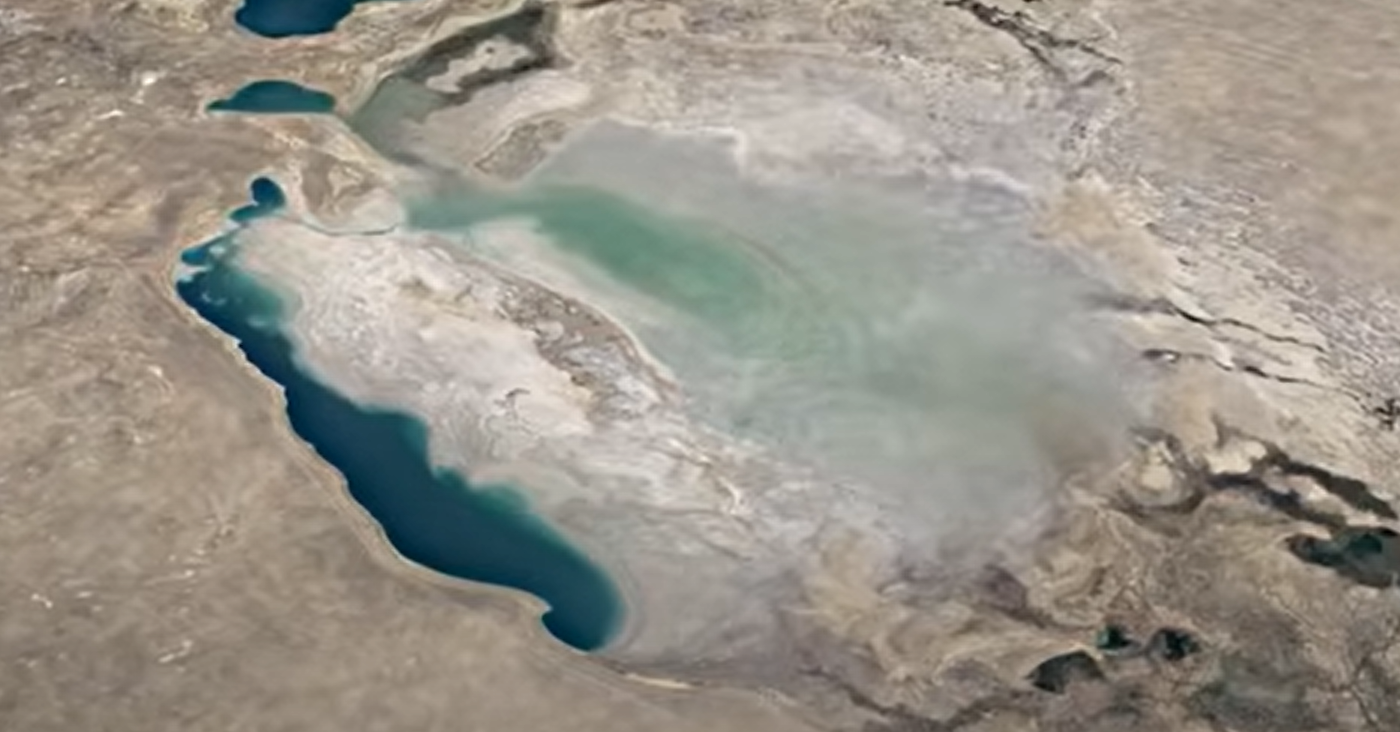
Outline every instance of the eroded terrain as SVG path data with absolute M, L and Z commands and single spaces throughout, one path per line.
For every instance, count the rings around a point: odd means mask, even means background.
M 0 406 L 4 552 L 0 718 L 17 729 L 550 729 L 603 729 L 1214 730 L 1390 729 L 1398 726 L 1395 508 L 1393 256 L 1396 135 L 1389 121 L 1400 83 L 1398 12 L 1376 1 L 1333 10 L 1242 1 L 1149 8 L 1102 2 L 558 3 L 527 10 L 425 1 L 361 5 L 334 35 L 273 42 L 233 31 L 230 6 L 133 2 L 116 8 L 12 4 L 0 17 L 4 141 Z M 770 188 L 871 180 L 934 196 L 944 186 L 985 186 L 1015 200 L 1022 246 L 1076 262 L 1093 283 L 1073 301 L 1119 346 L 1098 355 L 1122 410 L 1049 403 L 1014 410 L 1048 463 L 1038 489 L 1002 506 L 953 501 L 970 530 L 912 560 L 865 494 L 789 471 L 799 457 L 758 452 L 683 408 L 701 380 L 671 365 L 632 294 L 567 281 L 546 257 L 494 258 L 453 231 L 411 232 L 399 205 L 465 171 L 486 186 L 512 186 L 601 120 L 726 141 L 741 175 Z M 171 297 L 169 279 L 178 250 L 212 234 L 258 172 L 288 184 L 297 214 L 255 227 L 246 241 L 248 265 L 296 295 L 308 359 L 349 394 L 423 412 L 440 456 L 528 482 L 541 509 L 626 575 L 647 621 L 612 656 L 576 657 L 539 633 L 530 599 L 409 569 L 283 423 L 275 394 Z M 260 78 L 288 78 L 337 95 L 348 119 L 205 116 L 202 106 Z M 573 172 L 683 210 L 723 201 L 693 194 L 694 169 L 653 187 L 641 156 L 578 163 Z M 539 232 L 500 220 L 471 236 L 528 255 Z M 647 497 L 597 508 L 600 474 L 652 489 Z M 640 683 L 627 672 L 705 685 L 687 689 Z M 463 349 L 492 356 L 468 371 L 450 355 Z

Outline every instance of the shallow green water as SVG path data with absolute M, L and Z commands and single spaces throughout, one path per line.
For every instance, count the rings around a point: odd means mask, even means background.
M 682 381 L 694 413 L 726 430 L 760 440 L 799 460 L 906 496 L 929 513 L 910 519 L 930 524 L 954 505 L 995 493 L 997 500 L 1016 500 L 1015 485 L 1038 485 L 1044 468 L 1026 415 L 1087 385 L 1053 346 L 1056 299 L 1034 282 L 1038 267 L 1029 259 L 1021 276 L 997 257 L 1009 226 L 960 229 L 960 221 L 917 217 L 881 203 L 782 195 L 716 185 L 699 173 L 676 185 L 657 182 L 654 207 L 625 180 L 611 182 L 612 190 L 580 185 L 568 176 L 549 171 L 514 191 L 443 190 L 414 202 L 409 222 L 416 227 L 465 233 L 464 246 L 511 264 L 513 241 L 491 245 L 489 223 L 509 218 L 532 222 L 570 276 L 607 295 L 608 313 L 628 325 Z M 694 210 L 709 210 L 723 216 L 705 219 Z
M 669 217 L 600 190 L 568 185 L 545 185 L 510 193 L 465 190 L 418 202 L 410 211 L 410 224 L 418 228 L 467 230 L 476 224 L 505 219 L 524 219 L 537 223 L 560 252 L 582 259 L 622 285 L 666 305 L 718 327 L 753 321 L 763 309 L 777 306 L 776 295 L 765 277 L 763 263 L 728 241 L 728 234 L 700 221 Z

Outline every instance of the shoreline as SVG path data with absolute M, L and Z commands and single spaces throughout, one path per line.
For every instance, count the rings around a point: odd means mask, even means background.
M 235 240 L 257 218 L 286 215 L 279 202 L 267 210 L 250 212 L 242 207 L 243 218 L 226 220 L 224 233 L 183 249 L 168 273 L 171 285 L 190 284 L 200 275 L 220 267 L 243 279 L 273 306 L 273 314 L 258 316 L 278 319 L 274 332 L 287 343 L 288 363 L 311 388 L 320 388 L 362 413 L 400 416 L 420 425 L 428 435 L 427 423 L 402 405 L 369 403 L 350 398 L 298 356 L 298 340 L 289 327 L 290 317 L 299 306 L 295 290 L 239 265 L 239 252 Z M 534 622 L 545 629 L 545 614 L 567 611 L 567 607 L 551 608 L 551 603 L 528 590 L 439 570 L 407 556 L 396 546 L 382 520 L 351 492 L 350 480 L 341 467 L 322 457 L 311 439 L 301 434 L 291 422 L 286 386 L 253 362 L 244 350 L 244 339 L 207 320 L 173 287 L 167 287 L 186 314 L 219 332 L 227 349 L 238 357 L 245 371 L 255 374 L 276 395 L 282 419 L 298 442 L 311 449 L 313 461 L 320 462 L 339 478 L 338 492 L 353 505 L 360 518 L 356 525 L 368 524 L 397 560 L 451 581 L 500 588 L 512 593 L 532 596 L 528 604 L 538 611 Z M 595 561 L 575 539 L 560 532 L 549 518 L 530 509 L 526 522 L 539 525 L 526 533 L 544 532 L 537 541 L 555 545 L 591 566 L 608 580 L 617 615 L 598 651 L 615 645 L 620 635 L 637 620 L 630 620 L 629 604 L 636 603 L 618 584 L 613 569 Z M 466 490 L 477 493 L 477 500 L 492 500 L 480 491 L 492 486 L 474 486 L 469 478 L 470 472 L 434 460 L 423 444 L 428 470 L 435 475 L 454 474 Z M 222 249 L 199 266 L 192 266 L 184 257 L 205 247 Z M 547 630 L 545 634 L 568 647 L 571 643 Z

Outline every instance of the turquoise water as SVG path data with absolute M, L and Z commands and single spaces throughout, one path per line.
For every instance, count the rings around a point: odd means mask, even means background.
M 648 321 L 662 323 L 644 335 L 695 389 L 710 381 L 738 384 L 737 365 L 768 370 L 769 386 L 805 400 L 862 399 L 902 411 L 920 402 L 947 407 L 955 402 L 948 393 L 974 386 L 991 400 L 1015 390 L 1002 383 L 981 381 L 1008 374 L 995 366 L 997 347 L 960 304 L 980 305 L 988 296 L 957 292 L 968 288 L 935 271 L 929 261 L 902 258 L 900 248 L 917 249 L 918 239 L 893 227 L 810 217 L 764 236 L 669 212 L 646 208 L 631 198 L 600 189 L 541 180 L 512 191 L 445 191 L 410 202 L 408 223 L 418 229 L 466 232 L 469 246 L 510 262 L 510 247 L 492 247 L 490 233 L 478 235 L 478 226 L 501 220 L 528 221 L 542 233 L 548 250 L 567 257 L 560 266 L 573 276 L 592 271 L 600 276 L 585 284 L 622 293 L 635 314 L 633 325 L 647 332 Z M 948 361 L 955 356 L 987 358 L 987 362 Z M 975 409 L 985 412 L 990 400 L 978 399 Z M 805 213 L 796 207 L 784 210 L 788 218 Z M 940 383 L 955 373 L 955 384 Z M 618 313 L 626 321 L 628 305 Z
M 333 112 L 336 104 L 333 95 L 284 80 L 259 80 L 246 85 L 227 98 L 217 100 L 207 105 L 206 110 L 213 112 L 237 112 L 267 114 L 320 114 Z
M 689 157 L 595 136 L 592 157 L 582 145 L 565 150 L 527 182 L 510 190 L 464 190 L 447 185 L 410 201 L 408 222 L 414 228 L 456 232 L 460 247 L 588 300 L 628 327 L 684 387 L 689 414 L 721 431 L 771 447 L 776 456 L 867 487 L 897 512 L 900 532 L 914 537 L 956 530 L 974 509 L 1012 515 L 1046 479 L 1044 423 L 1064 423 L 1095 410 L 1093 376 L 1069 349 L 1075 337 L 1060 317 L 1070 301 L 1031 250 L 1015 246 L 1017 208 L 983 190 L 953 191 L 943 209 L 929 209 L 842 190 L 766 190 Z M 540 236 L 521 240 L 516 227 L 492 227 L 506 221 L 532 226 Z
M 623 283 L 687 312 L 703 315 L 718 322 L 736 319 L 759 306 L 764 285 L 753 264 L 738 251 L 716 246 L 717 235 L 709 235 L 698 222 L 690 228 L 604 192 L 580 187 L 561 186 L 532 188 L 503 195 L 465 193 L 410 210 L 410 225 L 426 229 L 466 228 L 484 221 L 515 217 L 526 217 L 552 232 L 569 232 L 555 241 L 561 250 L 592 262 Z
M 273 38 L 322 34 L 334 30 L 338 23 L 352 12 L 355 6 L 368 0 L 245 0 L 235 13 L 235 21 L 242 27 L 261 36 Z
M 528 500 L 508 485 L 473 485 L 457 472 L 432 465 L 428 452 L 428 431 L 423 422 L 409 414 L 356 404 L 307 373 L 297 360 L 294 346 L 282 330 L 286 315 L 282 304 L 272 292 L 236 266 L 236 231 L 186 251 L 181 260 L 199 270 L 177 282 L 178 295 L 205 320 L 237 340 L 245 359 L 284 389 L 288 419 L 294 431 L 345 478 L 350 494 L 382 527 L 389 541 L 405 558 L 454 577 L 512 587 L 534 594 L 550 605 L 542 623 L 559 640 L 582 651 L 603 647 L 618 629 L 623 612 L 620 595 L 607 575 L 528 509 Z M 236 210 L 229 218 L 241 225 L 280 211 L 286 198 L 274 181 L 259 177 L 250 188 L 251 203 Z
M 761 258 L 753 249 L 739 245 L 738 235 L 707 222 L 660 213 L 603 190 L 583 186 L 539 184 L 512 191 L 454 191 L 409 203 L 408 224 L 425 230 L 469 230 L 475 225 L 496 220 L 517 219 L 530 221 L 546 233 L 557 251 L 587 263 L 612 281 L 711 328 L 712 336 L 771 342 L 774 335 L 767 327 L 793 294 L 785 291 L 774 264 Z

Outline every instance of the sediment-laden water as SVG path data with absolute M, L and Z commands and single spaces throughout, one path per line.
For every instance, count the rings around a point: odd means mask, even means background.
M 1070 318 L 1081 282 L 1049 254 L 1029 246 L 1024 202 L 990 185 L 947 184 L 927 195 L 854 187 L 764 185 L 744 178 L 717 147 L 604 124 L 577 137 L 529 180 L 507 191 L 447 186 L 411 201 L 411 226 L 459 234 L 460 246 L 598 304 L 631 329 L 680 379 L 694 413 L 724 431 L 768 445 L 790 460 L 817 467 L 835 480 L 853 480 L 904 505 L 910 534 L 936 534 L 975 513 L 1001 515 L 1033 500 L 1050 478 L 1043 425 L 1103 412 L 1100 365 L 1082 357 L 1093 341 Z M 499 235 L 512 222 L 535 237 Z

